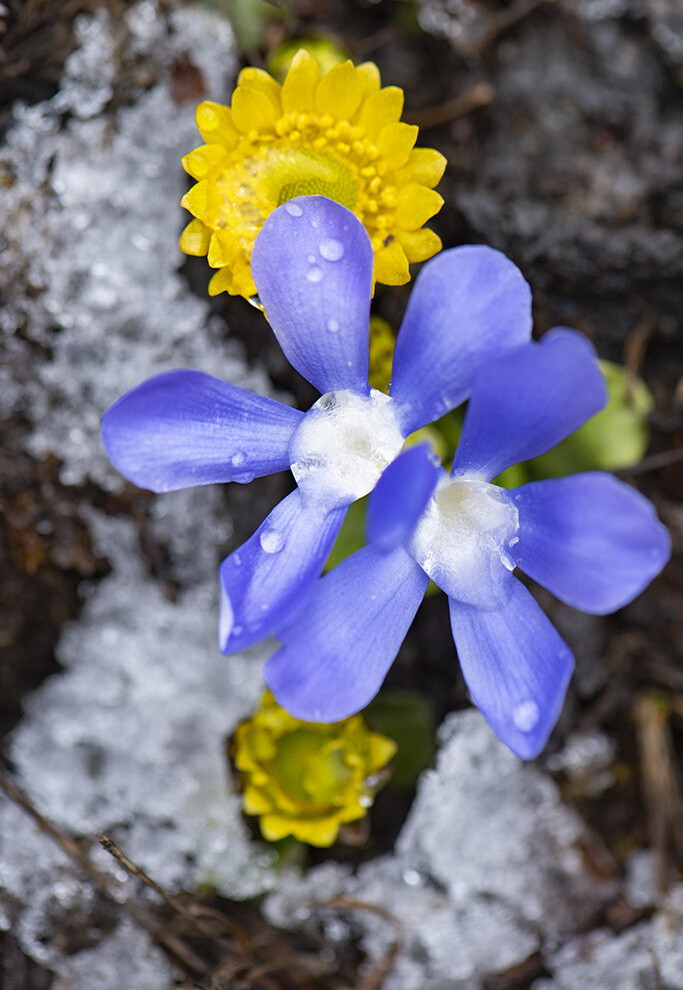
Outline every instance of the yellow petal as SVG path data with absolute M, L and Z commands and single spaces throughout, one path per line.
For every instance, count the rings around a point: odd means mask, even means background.
M 369 740 L 369 749 L 368 768 L 370 773 L 374 773 L 386 766 L 396 753 L 397 747 L 396 743 L 392 740 L 384 736 L 377 733 L 371 733 Z
M 280 815 L 273 814 L 269 814 L 260 818 L 259 823 L 263 837 L 268 841 L 276 841 L 288 835 L 293 834 L 290 820 Z
M 376 138 L 385 126 L 399 121 L 403 110 L 404 96 L 403 91 L 397 86 L 386 87 L 371 95 L 364 103 L 359 116 L 359 122 L 370 138 Z
M 397 205 L 395 213 L 395 220 L 397 225 L 407 230 L 416 230 L 440 210 L 444 202 L 442 197 L 435 191 L 416 184 L 409 184 L 400 190 L 397 199 Z
M 233 260 L 238 250 L 238 246 L 233 237 L 224 229 L 218 228 L 212 234 L 208 251 L 208 262 L 211 267 L 216 268 L 221 268 L 230 264 Z
M 401 244 L 410 263 L 421 262 L 430 258 L 441 250 L 442 243 L 438 235 L 428 228 L 423 228 L 418 230 L 408 231 L 398 230 L 396 236 L 397 241 Z
M 423 185 L 429 188 L 435 187 L 442 178 L 447 162 L 446 158 L 439 152 L 434 149 L 426 148 L 414 148 L 411 153 L 406 164 L 396 174 L 397 181 L 402 185 L 413 183 Z
M 221 164 L 226 156 L 226 150 L 224 146 L 219 144 L 206 144 L 197 148 L 182 158 L 182 164 L 184 169 L 194 178 L 200 180 L 207 176 L 211 169 Z
M 232 266 L 232 273 L 233 287 L 226 290 L 232 295 L 241 295 L 248 299 L 257 294 L 256 287 L 252 277 L 249 264 L 245 261 Z
M 315 98 L 316 108 L 320 114 L 329 114 L 338 119 L 350 120 L 358 108 L 363 94 L 362 84 L 351 61 L 346 61 L 334 67 L 323 77 L 318 85 Z
M 253 89 L 238 87 L 233 94 L 232 111 L 233 122 L 236 128 L 245 135 L 254 130 L 261 132 L 271 130 L 274 126 L 276 118 L 276 111 L 270 99 L 261 92 Z
M 335 815 L 330 817 L 318 820 L 306 821 L 292 821 L 291 826 L 291 833 L 300 841 L 319 847 L 328 847 L 333 844 L 337 836 L 339 828 L 339 822 Z
M 179 240 L 179 246 L 180 250 L 189 255 L 196 256 L 205 256 L 207 253 L 211 236 L 211 230 L 204 225 L 200 220 L 194 219 L 184 228 Z
M 183 197 L 181 201 L 181 206 L 189 211 L 197 218 L 204 221 L 210 226 L 209 218 L 215 210 L 217 197 L 217 192 L 213 183 L 204 180 L 195 184 Z
M 418 135 L 418 126 L 397 122 L 385 126 L 381 131 L 377 139 L 377 147 L 389 170 L 394 170 L 405 165 L 412 150 Z
M 356 66 L 356 73 L 362 84 L 363 88 L 363 96 L 365 98 L 378 91 L 381 84 L 380 73 L 376 64 L 372 62 L 366 62 Z
M 305 49 L 300 49 L 294 57 L 282 86 L 281 99 L 284 112 L 309 112 L 315 109 L 315 95 L 316 89 L 321 79 L 321 72 L 315 60 Z
M 407 283 L 410 277 L 407 258 L 400 244 L 395 239 L 388 246 L 381 249 L 375 256 L 375 278 L 381 283 L 389 285 L 401 285 Z
M 251 815 L 259 815 L 266 814 L 273 811 L 273 803 L 266 794 L 249 785 L 247 785 L 244 791 L 242 801 L 245 813 Z
M 232 115 L 229 107 L 209 101 L 204 101 L 197 106 L 195 114 L 197 126 L 204 141 L 208 144 L 219 143 L 229 148 L 234 146 L 238 139 L 238 135 L 232 123 Z
M 246 67 L 240 73 L 238 79 L 238 87 L 254 90 L 260 92 L 269 99 L 278 115 L 281 113 L 281 87 L 273 77 L 263 70 L 255 67 Z
M 210 296 L 214 296 L 226 291 L 233 295 L 240 294 L 239 290 L 236 288 L 233 274 L 229 267 L 225 267 L 218 270 L 209 281 L 208 292 Z

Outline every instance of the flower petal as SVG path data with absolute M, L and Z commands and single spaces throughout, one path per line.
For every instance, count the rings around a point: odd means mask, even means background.
M 593 614 L 605 614 L 622 607 L 636 597 L 659 572 L 669 558 L 671 545 L 668 532 L 657 518 L 652 504 L 638 492 L 607 474 L 593 472 L 573 476 L 530 483 L 508 493 L 520 514 L 519 542 L 511 550 L 516 565 L 567 604 Z
M 355 67 L 351 61 L 346 61 L 332 67 L 323 77 L 316 88 L 315 101 L 316 108 L 319 114 L 329 114 L 340 120 L 350 119 L 357 110 L 363 95 L 363 85 L 357 77 Z
M 529 340 L 532 326 L 530 290 L 516 266 L 501 253 L 485 246 L 465 246 L 445 251 L 426 264 L 415 283 L 397 341 L 394 360 L 392 394 L 400 404 L 402 421 L 407 434 L 439 418 L 468 398 L 475 374 L 486 361 Z
M 269 131 L 274 128 L 277 115 L 275 107 L 271 99 L 259 90 L 238 86 L 233 95 L 232 102 L 232 121 L 237 130 L 246 135 L 253 131 Z
M 438 235 L 427 227 L 416 231 L 397 231 L 396 239 L 403 249 L 407 258 L 410 263 L 422 262 L 432 257 L 441 250 L 442 244 Z
M 284 112 L 309 112 L 313 110 L 315 105 L 315 92 L 321 77 L 321 72 L 314 58 L 304 49 L 300 49 L 294 56 L 282 86 L 281 97 Z
M 399 122 L 402 113 L 404 101 L 404 92 L 397 86 L 387 86 L 375 92 L 366 99 L 360 111 L 359 118 L 359 123 L 371 139 L 376 138 L 384 127 L 390 123 Z
M 489 480 L 508 467 L 544 453 L 575 430 L 605 405 L 607 398 L 606 385 L 593 348 L 587 339 L 577 332 L 558 328 L 546 334 L 538 344 L 534 342 L 492 362 L 482 370 L 475 381 L 453 467 L 453 475 L 472 473 Z
M 500 609 L 485 611 L 449 599 L 452 629 L 462 671 L 473 701 L 485 716 L 501 741 L 522 759 L 532 759 L 542 750 L 559 715 L 574 663 L 572 654 L 530 593 L 519 580 L 514 580 L 510 598 Z
M 266 664 L 265 679 L 281 705 L 296 717 L 313 721 L 334 722 L 359 711 L 374 697 L 395 657 L 423 596 L 429 579 L 401 546 L 388 553 L 367 545 L 340 564 L 316 584 L 301 610 L 278 636 L 285 644 Z
M 388 466 L 380 478 L 370 499 L 367 518 L 367 531 L 368 541 L 383 549 L 390 549 L 408 541 L 417 522 L 433 493 L 441 470 L 429 444 L 424 443 L 408 448 Z
M 405 185 L 409 183 L 416 183 L 431 188 L 435 187 L 440 181 L 444 173 L 447 163 L 446 158 L 439 152 L 434 149 L 420 147 L 412 150 L 405 165 L 397 171 L 396 178 L 400 185 Z
M 383 284 L 392 285 L 404 285 L 411 279 L 406 254 L 398 240 L 393 240 L 389 245 L 380 249 L 375 257 L 375 278 Z
M 202 372 L 188 369 L 168 372 L 149 379 L 124 395 L 107 410 L 102 419 L 102 440 L 113 464 L 130 480 L 141 487 L 160 493 L 197 485 L 231 481 L 249 482 L 253 477 L 288 469 L 289 465 L 288 449 L 291 439 L 303 416 L 301 412 L 265 397 L 252 393 Z
M 319 576 L 343 521 L 347 507 L 338 507 L 327 511 L 310 499 L 305 499 L 297 488 L 276 506 L 250 539 L 224 560 L 220 569 L 221 612 L 219 640 L 220 649 L 226 653 L 243 649 L 274 633 L 300 605 L 303 596 Z
M 444 201 L 442 196 L 434 190 L 418 184 L 411 183 L 401 188 L 398 194 L 395 215 L 395 220 L 397 225 L 407 230 L 414 230 L 419 228 L 438 212 L 443 205 Z
M 346 387 L 362 393 L 367 392 L 369 320 L 373 258 L 371 245 L 363 226 L 351 212 L 339 204 L 321 196 L 293 198 L 269 216 L 257 238 L 251 260 L 252 273 L 274 333 L 290 363 L 322 393 Z

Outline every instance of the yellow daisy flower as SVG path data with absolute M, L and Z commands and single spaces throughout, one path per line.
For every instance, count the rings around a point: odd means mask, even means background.
M 211 296 L 224 291 L 249 297 L 256 293 L 249 266 L 254 241 L 267 216 L 280 204 L 298 195 L 323 194 L 351 209 L 366 227 L 375 253 L 375 279 L 394 286 L 409 281 L 409 263 L 426 260 L 442 248 L 437 234 L 422 225 L 440 210 L 444 200 L 433 188 L 442 176 L 446 162 L 437 150 L 414 147 L 419 128 L 400 121 L 404 95 L 398 86 L 381 87 L 379 72 L 373 62 L 355 66 L 347 60 L 323 74 L 313 57 L 303 49 L 297 53 L 281 86 L 263 70 L 247 67 L 240 74 L 231 107 L 207 101 L 197 106 L 197 126 L 206 143 L 183 158 L 183 167 L 197 181 L 181 201 L 194 217 L 180 236 L 180 249 L 194 256 L 208 255 L 208 263 L 217 270 L 208 286 Z
M 397 747 L 392 740 L 370 731 L 361 715 L 356 715 L 337 723 L 326 724 L 301 721 L 288 714 L 276 701 L 271 692 L 266 691 L 256 712 L 236 729 L 234 737 L 234 762 L 243 782 L 243 806 L 246 814 L 258 816 L 262 835 L 271 842 L 291 835 L 303 842 L 320 847 L 330 846 L 335 840 L 341 825 L 365 817 L 381 778 L 380 773 L 394 755 Z

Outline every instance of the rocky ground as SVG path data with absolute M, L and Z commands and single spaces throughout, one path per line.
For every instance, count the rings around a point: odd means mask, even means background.
M 109 0 L 9 0 L 0 9 L 0 216 L 0 438 L 0 730 L 4 736 L 0 829 L 0 984 L 4 990 L 165 990 L 177 981 L 220 988 L 361 988 L 365 990 L 676 990 L 683 987 L 683 863 L 681 600 L 683 216 L 683 18 L 673 0 L 516 0 L 512 2 L 311 0 L 277 6 L 258 0 L 260 36 L 234 35 L 224 11 L 251 5 Z M 372 811 L 370 840 L 363 846 L 316 852 L 306 864 L 281 866 L 243 818 L 231 783 L 224 743 L 260 695 L 263 647 L 226 661 L 215 651 L 215 566 L 283 494 L 281 478 L 154 498 L 122 484 L 99 447 L 98 416 L 119 393 L 156 371 L 188 364 L 290 402 L 305 401 L 307 387 L 287 366 L 261 317 L 242 300 L 206 297 L 207 266 L 176 251 L 185 181 L 178 158 L 196 143 L 193 106 L 203 95 L 226 101 L 239 65 L 284 37 L 329 32 L 358 60 L 377 60 L 384 79 L 406 89 L 407 117 L 421 126 L 421 141 L 446 153 L 445 207 L 434 223 L 446 245 L 484 241 L 504 250 L 521 267 L 534 289 L 537 329 L 564 322 L 588 333 L 602 355 L 643 376 L 654 395 L 650 448 L 643 464 L 623 474 L 655 501 L 680 553 L 637 602 L 606 620 L 581 616 L 545 597 L 541 600 L 577 653 L 578 668 L 563 715 L 546 754 L 533 766 L 522 765 L 498 744 L 469 704 L 452 650 L 444 601 L 425 601 L 388 684 L 420 694 L 439 725 L 437 760 L 410 792 L 386 789 Z M 163 889 L 166 901 L 98 846 L 104 832 Z M 378 292 L 376 310 L 398 324 L 408 288 Z

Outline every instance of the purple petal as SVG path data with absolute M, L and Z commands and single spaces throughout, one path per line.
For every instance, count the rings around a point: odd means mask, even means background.
M 516 565 L 567 604 L 593 614 L 606 614 L 624 606 L 642 591 L 669 559 L 671 546 L 668 531 L 657 519 L 653 505 L 638 492 L 607 474 L 595 472 L 531 483 L 508 492 L 518 509 L 520 518 L 519 541 L 512 550 Z
M 463 674 L 473 701 L 486 717 L 500 740 L 522 759 L 532 759 L 542 750 L 559 715 L 574 663 L 572 653 L 526 588 L 515 579 L 510 600 L 499 609 L 487 612 L 449 599 L 453 634 Z
M 280 702 L 293 716 L 307 720 L 333 723 L 362 709 L 377 693 L 401 645 L 425 591 L 429 579 L 401 547 L 387 553 L 367 545 L 337 566 L 316 585 L 299 613 L 278 635 L 285 645 L 266 663 L 265 680 Z
M 607 400 L 606 385 L 592 345 L 579 333 L 565 329 L 556 329 L 546 334 L 539 343 L 531 343 L 493 362 L 480 372 L 475 382 L 453 468 L 453 475 L 472 474 L 490 480 L 506 468 L 544 453 L 575 430 L 604 406 Z
M 320 574 L 344 519 L 346 506 L 327 511 L 296 489 L 276 506 L 250 539 L 224 560 L 220 569 L 221 612 L 219 642 L 220 649 L 227 654 L 251 645 L 272 634 L 299 607 L 302 598 Z
M 435 489 L 440 470 L 430 445 L 425 443 L 407 449 L 389 465 L 380 478 L 370 499 L 367 518 L 367 531 L 368 541 L 384 549 L 390 549 L 409 540 L 416 524 Z
M 373 263 L 373 252 L 368 236 L 359 220 L 346 208 L 322 196 L 292 198 L 269 216 L 256 240 L 251 259 L 251 270 L 269 321 L 289 362 L 322 393 L 346 388 L 367 394 L 369 319 Z
M 397 340 L 393 366 L 391 395 L 400 403 L 402 421 L 406 435 L 435 420 L 457 406 L 469 396 L 475 374 L 489 360 L 530 340 L 532 326 L 530 289 L 516 266 L 498 251 L 484 246 L 464 246 L 442 252 L 425 265 L 416 281 Z
M 127 478 L 139 486 L 160 493 L 198 485 L 232 481 L 246 482 L 257 476 L 266 475 L 289 468 L 288 449 L 292 436 L 304 415 L 299 411 L 196 370 L 175 370 L 149 379 L 124 395 L 107 410 L 102 419 L 102 439 L 111 461 Z

